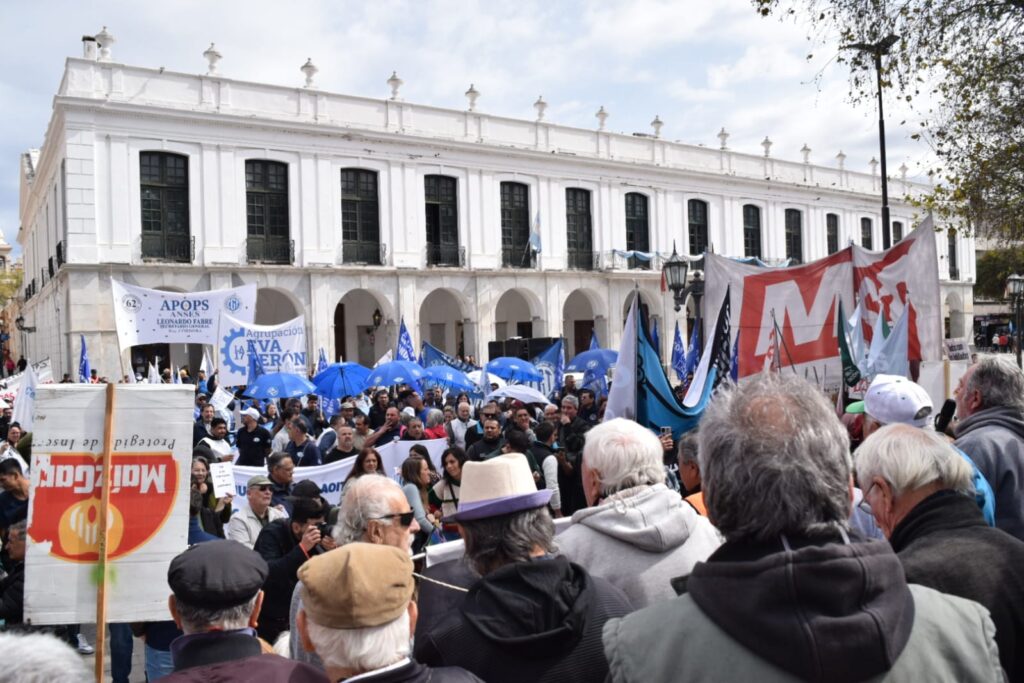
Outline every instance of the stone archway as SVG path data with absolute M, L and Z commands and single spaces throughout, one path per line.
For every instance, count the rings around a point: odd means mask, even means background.
M 967 337 L 968 334 L 965 323 L 965 316 L 963 302 L 960 296 L 957 292 L 950 291 L 946 296 L 944 301 L 945 315 L 945 334 L 946 338 L 954 339 Z M 968 339 L 969 343 L 974 340 Z
M 451 290 L 443 288 L 432 290 L 425 298 L 420 307 L 418 318 L 420 340 L 428 342 L 435 347 L 452 356 L 464 356 L 466 352 L 464 322 L 466 318 L 464 306 L 460 296 Z
M 566 359 L 571 358 L 589 348 L 591 337 L 595 329 L 595 322 L 597 315 L 592 297 L 586 290 L 576 289 L 571 292 L 563 305 L 563 335 L 566 341 Z M 607 346 L 608 340 L 599 339 L 599 343 Z
M 293 297 L 290 293 L 274 288 L 262 287 L 257 290 L 256 307 L 254 317 L 254 323 L 260 325 L 278 325 L 298 317 L 302 311 L 302 307 Z
M 334 312 L 334 360 L 342 360 L 359 363 L 371 368 L 388 349 L 388 331 L 387 324 L 390 308 L 385 300 L 367 289 L 355 289 L 348 292 L 339 300 Z
M 523 291 L 516 289 L 510 289 L 499 298 L 495 307 L 495 320 L 494 341 L 503 341 L 514 337 L 531 338 L 535 336 L 534 321 L 539 319 L 539 311 L 532 303 L 530 299 Z

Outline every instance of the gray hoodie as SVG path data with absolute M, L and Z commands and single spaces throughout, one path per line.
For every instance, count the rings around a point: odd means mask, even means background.
M 998 407 L 981 410 L 960 422 L 957 428 L 955 445 L 969 456 L 992 487 L 995 497 L 995 526 L 1024 542 L 1024 416 L 1019 409 L 1008 407 Z
M 662 484 L 627 489 L 605 499 L 600 505 L 580 510 L 573 515 L 571 526 L 557 537 L 559 552 L 588 570 L 591 574 L 605 579 L 623 591 L 635 607 L 639 608 L 676 596 L 669 580 L 690 574 L 695 564 L 706 559 L 722 542 L 717 530 L 674 492 Z

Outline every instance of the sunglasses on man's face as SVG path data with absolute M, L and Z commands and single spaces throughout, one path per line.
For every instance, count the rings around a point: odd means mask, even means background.
M 258 485 L 260 486 L 255 486 L 250 488 L 256 489 L 262 492 L 267 492 L 272 491 L 272 486 L 268 485 Z
M 399 524 L 404 527 L 409 527 L 412 523 L 414 519 L 414 512 L 412 511 L 401 513 L 397 513 L 385 515 L 371 519 L 379 520 L 396 518 L 399 520 Z

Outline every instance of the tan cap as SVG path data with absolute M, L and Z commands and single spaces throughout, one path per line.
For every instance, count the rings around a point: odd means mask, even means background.
M 299 568 L 298 577 L 302 584 L 301 597 L 305 612 L 312 621 L 321 626 L 337 629 L 354 629 L 384 625 L 397 619 L 407 608 L 414 592 L 413 565 L 408 554 L 392 546 L 363 543 L 349 543 L 329 552 L 313 557 Z

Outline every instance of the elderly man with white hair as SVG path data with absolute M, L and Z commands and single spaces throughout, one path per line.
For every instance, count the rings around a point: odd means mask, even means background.
M 430 668 L 410 659 L 410 640 L 418 614 L 413 597 L 415 586 L 412 562 L 407 553 L 393 547 L 362 543 L 351 543 L 311 560 L 299 570 L 303 607 L 298 616 L 297 625 L 304 648 L 317 653 L 330 680 L 358 680 L 362 683 L 475 683 L 481 679 L 458 667 Z
M 906 582 L 903 568 L 891 547 L 881 542 L 858 542 L 848 533 L 853 481 L 848 436 L 828 399 L 813 385 L 790 373 L 761 373 L 739 386 L 728 386 L 715 394 L 701 421 L 698 456 L 709 519 L 725 537 L 725 543 L 690 573 L 682 594 L 605 624 L 603 635 L 611 681 L 824 681 L 1000 681 L 1002 674 L 989 613 L 979 604 Z
M 995 625 L 1001 663 L 1010 681 L 1024 681 L 1024 579 L 1020 570 L 1024 565 L 1024 542 L 987 525 L 973 499 L 971 467 L 945 439 L 933 432 L 892 424 L 873 433 L 856 452 L 857 479 L 865 493 L 865 501 L 903 565 L 907 581 L 977 602 L 988 609 Z
M 652 432 L 633 421 L 619 418 L 598 425 L 587 433 L 582 459 L 582 481 L 587 507 L 573 513 L 571 526 L 558 536 L 559 551 L 568 558 L 623 590 L 633 605 L 639 608 L 676 596 L 669 581 L 689 574 L 696 563 L 705 560 L 722 542 L 712 525 L 664 484 L 663 446 Z

